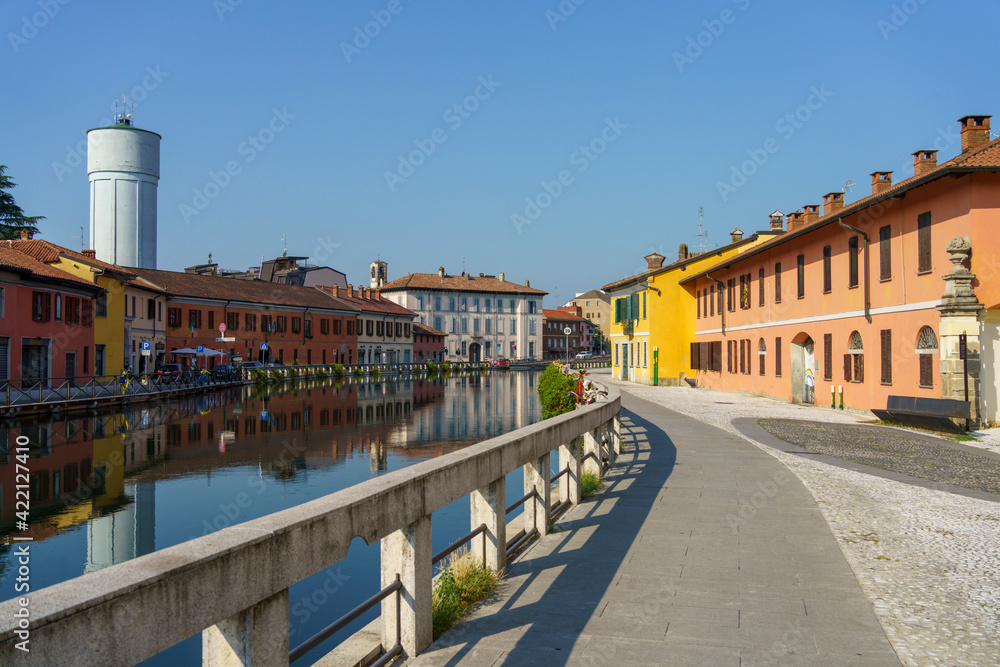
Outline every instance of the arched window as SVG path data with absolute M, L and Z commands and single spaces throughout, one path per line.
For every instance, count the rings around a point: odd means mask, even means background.
M 916 347 L 919 363 L 919 386 L 926 388 L 933 388 L 934 384 L 933 379 L 933 361 L 934 357 L 938 352 L 938 343 L 937 338 L 932 328 L 928 326 L 925 326 L 920 329 Z
M 766 344 L 763 338 L 760 338 L 758 346 L 759 368 L 759 375 L 761 376 L 765 375 Z
M 864 382 L 864 365 L 863 344 L 861 336 L 856 330 L 850 335 L 849 351 L 844 358 L 844 380 L 848 382 Z

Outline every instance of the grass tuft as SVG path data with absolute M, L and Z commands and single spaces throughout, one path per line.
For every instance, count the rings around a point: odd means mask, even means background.
M 581 495 L 583 500 L 588 499 L 597 493 L 603 486 L 603 482 L 599 476 L 593 473 L 583 473 L 580 478 L 581 484 Z
M 477 561 L 466 548 L 457 551 L 449 557 L 438 580 L 432 599 L 433 617 L 433 635 L 435 640 L 465 615 L 470 608 L 490 595 L 495 589 L 500 577 L 496 573 Z

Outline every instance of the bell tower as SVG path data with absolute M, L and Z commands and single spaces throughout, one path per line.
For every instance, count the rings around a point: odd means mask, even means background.
M 387 282 L 387 263 L 380 260 L 371 262 L 370 267 L 370 288 L 379 288 Z

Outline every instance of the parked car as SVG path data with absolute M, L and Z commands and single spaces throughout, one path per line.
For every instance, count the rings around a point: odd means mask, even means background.
M 241 368 L 251 368 L 249 369 L 259 368 L 263 367 L 264 363 L 263 365 L 260 361 L 246 361 L 241 363 Z
M 182 371 L 180 364 L 172 363 L 160 364 L 155 370 L 154 375 L 157 381 L 174 382 L 180 378 Z
M 226 382 L 235 380 L 237 376 L 236 370 L 230 365 L 216 365 L 211 372 L 213 380 Z
M 493 361 L 493 366 L 498 367 L 506 367 L 510 366 L 510 360 L 506 358 L 500 358 L 502 359 L 497 359 Z
M 581 351 L 575 355 L 575 358 L 580 359 L 587 359 L 593 357 L 593 353 L 589 351 Z

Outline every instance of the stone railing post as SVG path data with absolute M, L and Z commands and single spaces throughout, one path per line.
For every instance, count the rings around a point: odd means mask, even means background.
M 612 429 L 612 434 L 614 451 L 617 456 L 621 453 L 622 429 L 621 414 L 619 411 L 613 418 Z
M 589 431 L 583 434 L 583 440 L 584 448 L 583 456 L 587 459 L 583 461 L 583 472 L 597 475 L 599 477 L 603 477 L 603 468 L 601 458 L 602 454 L 599 437 L 596 431 Z M 595 457 L 587 457 L 592 453 Z
M 207 667 L 220 667 L 234 665 L 288 665 L 289 649 L 289 599 L 288 588 L 249 608 L 202 631 L 203 665 Z
M 486 487 L 476 490 L 470 495 L 471 507 L 471 528 L 474 529 L 486 523 L 486 531 L 483 536 L 476 536 L 470 543 L 472 553 L 477 562 L 482 563 L 495 572 L 503 572 L 506 567 L 506 507 L 505 478 L 503 476 Z
M 559 454 L 559 471 L 568 469 L 569 472 L 562 476 L 559 483 L 560 503 L 568 500 L 574 505 L 581 503 L 581 485 L 580 481 L 581 467 L 581 458 L 579 438 L 574 438 L 570 443 L 561 445 L 558 450 Z
M 534 490 L 538 496 L 524 502 L 523 527 L 526 532 L 530 533 L 533 528 L 538 531 L 539 536 L 545 536 L 548 532 L 551 482 L 550 484 L 550 456 L 547 452 L 541 457 L 524 465 L 524 493 L 528 494 Z
M 400 592 L 399 611 L 400 642 L 406 655 L 411 658 L 417 655 L 431 643 L 433 630 L 432 619 L 432 568 L 431 515 L 423 517 L 401 530 L 396 531 L 381 540 L 381 584 L 383 588 L 393 583 L 398 573 L 403 587 Z M 383 648 L 388 649 L 396 644 L 397 610 L 397 595 L 391 595 L 381 602 L 382 640 Z

